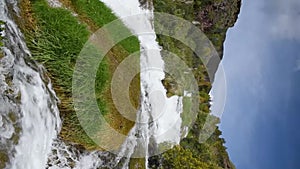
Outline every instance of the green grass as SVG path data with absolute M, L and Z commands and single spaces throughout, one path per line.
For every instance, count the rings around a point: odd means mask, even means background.
M 100 28 L 108 24 L 117 19 L 117 17 L 113 14 L 111 10 L 98 0 L 71 0 L 70 2 L 65 4 L 70 4 L 71 8 L 79 15 L 80 20 L 86 23 L 90 26 L 93 31 L 96 31 Z M 102 90 L 104 92 L 97 92 L 100 84 L 101 87 L 101 81 L 96 80 L 96 94 L 99 106 L 102 113 L 111 126 L 123 134 L 127 134 L 132 127 L 134 123 L 124 118 L 117 110 L 112 103 L 113 102 L 111 94 L 110 88 L 106 86 L 106 89 Z M 111 49 L 108 53 L 104 59 L 106 60 L 109 68 L 109 75 L 107 76 L 106 83 L 110 84 L 112 77 L 113 73 L 117 67 L 129 54 L 139 51 L 140 48 L 138 39 L 134 36 L 130 36 L 120 42 Z M 131 85 L 130 94 L 130 98 L 133 104 L 138 108 L 139 102 L 139 98 L 140 94 L 138 88 L 140 83 L 139 78 L 135 78 Z M 110 31 L 112 40 L 118 36 L 118 32 L 131 32 L 120 21 L 117 26 L 113 27 Z M 96 79 L 101 78 L 98 70 Z M 103 108 L 103 104 L 106 104 L 107 106 Z M 100 101 L 105 99 L 105 103 Z
M 117 19 L 118 19 L 112 12 L 112 11 L 101 2 L 98 0 L 71 0 L 71 2 L 76 12 L 81 15 L 85 17 L 83 18 L 88 18 L 93 21 L 94 24 L 99 28 Z M 136 51 L 139 51 L 139 43 L 138 39 L 134 36 L 132 36 L 124 40 L 119 43 L 124 49 L 130 53 L 132 53 Z M 127 27 L 126 29 L 124 25 L 125 30 L 118 30 L 121 31 L 126 31 Z
M 73 72 L 77 57 L 93 31 L 118 18 L 112 14 L 110 9 L 106 7 L 103 3 L 97 0 L 90 0 L 89 2 L 81 0 L 75 0 L 68 3 L 72 5 L 72 8 L 79 15 L 75 17 L 69 10 L 62 8 L 51 8 L 45 0 L 33 0 L 28 3 L 22 8 L 32 8 L 30 9 L 22 9 L 22 11 L 32 11 L 33 15 L 33 21 L 24 23 L 36 24 L 34 26 L 22 25 L 25 33 L 28 46 L 32 53 L 34 59 L 43 64 L 46 68 L 52 81 L 54 88 L 61 102 L 59 105 L 60 113 L 63 120 L 62 129 L 60 135 L 63 139 L 79 144 L 89 150 L 100 149 L 86 134 L 81 126 L 73 107 L 72 94 L 72 80 Z M 114 71 L 120 62 L 131 53 L 139 50 L 139 43 L 136 37 L 131 36 L 113 47 L 106 57 L 102 61 L 96 74 L 95 85 L 95 91 L 99 108 L 102 114 L 107 116 L 107 121 L 110 121 L 112 126 L 116 128 L 125 134 L 131 129 L 133 123 L 120 116 L 116 110 L 112 105 L 112 100 L 110 96 L 109 85 Z M 134 82 L 134 89 L 139 88 L 139 79 Z M 139 98 L 139 94 L 136 89 L 131 94 L 135 97 Z M 129 31 L 124 25 L 120 25 L 121 30 Z M 132 99 L 137 103 L 139 99 Z M 27 29 L 34 27 L 37 29 Z M 120 125 L 123 126 L 120 130 Z
M 51 73 L 58 84 L 63 87 L 66 92 L 71 92 L 72 79 L 71 79 L 73 72 L 73 67 L 76 61 L 77 56 L 81 50 L 84 44 L 88 39 L 89 33 L 85 25 L 78 23 L 77 19 L 73 17 L 71 13 L 65 9 L 57 8 L 50 8 L 46 2 L 42 0 L 37 0 L 32 3 L 34 12 L 38 23 L 39 29 L 35 36 L 31 38 L 31 42 L 29 46 L 32 52 L 35 59 L 40 62 L 44 64 Z
M 71 2 L 74 7 L 76 12 L 82 14 L 83 14 L 90 19 L 99 27 L 101 27 L 106 24 L 118 18 L 113 14 L 112 15 L 112 11 L 101 2 L 96 0 L 71 0 Z
M 86 147 L 91 149 L 96 147 L 94 142 L 87 136 L 81 127 L 73 108 L 71 95 L 72 87 L 72 81 L 73 69 L 76 62 L 76 59 L 84 44 L 88 39 L 90 35 L 86 25 L 79 23 L 77 19 L 71 14 L 71 12 L 61 8 L 50 8 L 45 0 L 36 0 L 31 2 L 32 6 L 32 10 L 34 13 L 34 18 L 36 19 L 38 28 L 34 34 L 27 34 L 28 45 L 34 58 L 45 66 L 51 77 L 56 92 L 61 101 L 59 106 L 63 122 L 62 133 L 61 135 L 64 139 L 84 145 Z M 100 72 L 105 76 L 108 72 L 102 71 Z M 104 85 L 104 82 L 100 84 Z

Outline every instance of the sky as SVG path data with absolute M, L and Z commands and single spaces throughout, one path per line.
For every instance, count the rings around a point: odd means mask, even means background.
M 300 130 L 298 126 L 300 118 L 300 0 L 243 0 L 241 12 L 238 20 L 234 27 L 228 31 L 225 43 L 224 56 L 222 62 L 226 76 L 226 83 L 227 85 L 225 107 L 222 115 L 220 127 L 223 133 L 222 137 L 226 139 L 226 145 L 231 159 L 238 169 L 300 169 Z M 221 84 L 216 79 L 213 85 L 214 97 L 220 97 L 217 90 Z M 214 101 L 213 105 L 222 104 Z

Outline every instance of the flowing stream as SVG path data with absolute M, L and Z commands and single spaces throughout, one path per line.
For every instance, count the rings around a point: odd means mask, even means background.
M 60 128 L 60 120 L 57 105 L 57 99 L 52 89 L 51 84 L 42 67 L 31 60 L 30 53 L 27 48 L 22 35 L 16 24 L 12 19 L 14 15 L 18 15 L 18 9 L 16 1 L 8 1 L 0 0 L 0 20 L 5 22 L 3 35 L 5 39 L 4 56 L 0 61 L 0 124 L 1 128 L 0 137 L 1 146 L 0 149 L 2 154 L 5 154 L 7 160 L 6 164 L 6 168 L 13 169 L 39 169 L 44 168 L 47 161 L 47 156 L 51 150 L 52 140 L 57 137 L 57 134 Z
M 102 0 L 107 6 L 111 8 L 116 15 L 121 18 L 123 22 L 139 39 L 141 48 L 140 63 L 141 71 L 140 75 L 141 83 L 141 106 L 138 112 L 135 126 L 130 133 L 121 150 L 120 154 L 126 150 L 130 154 L 122 154 L 123 156 L 130 157 L 146 157 L 146 165 L 147 167 L 148 157 L 154 155 L 159 151 L 157 145 L 166 142 L 174 144 L 178 144 L 181 136 L 181 120 L 180 116 L 182 111 L 182 97 L 177 96 L 173 96 L 169 98 L 166 95 L 166 90 L 162 83 L 165 76 L 164 69 L 164 62 L 160 53 L 161 49 L 156 40 L 156 36 L 154 28 L 154 14 L 151 6 L 143 8 L 138 0 L 129 0 L 125 3 L 120 0 Z

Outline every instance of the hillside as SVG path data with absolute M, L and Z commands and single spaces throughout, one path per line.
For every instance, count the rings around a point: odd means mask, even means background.
M 198 57 L 186 46 L 181 43 L 177 40 L 164 36 L 158 36 L 160 44 L 164 49 L 172 52 L 179 56 L 189 64 L 195 70 L 194 74 L 197 80 L 198 78 L 200 101 L 200 111 L 196 121 L 187 137 L 181 141 L 180 145 L 159 156 L 151 158 L 151 165 L 155 168 L 214 168 L 212 169 L 221 168 L 230 169 L 235 167 L 231 162 L 224 146 L 225 140 L 219 136 L 223 133 L 217 128 L 213 134 L 205 143 L 199 144 L 198 142 L 199 132 L 203 126 L 209 112 L 209 103 L 210 99 L 208 94 L 211 88 L 211 83 L 204 83 L 208 76 L 207 72 L 200 66 L 203 65 Z M 211 41 L 219 54 L 219 56 L 222 60 L 223 54 L 223 46 L 226 36 L 227 29 L 233 26 L 237 19 L 240 10 L 241 2 L 240 0 L 218 0 L 188 1 L 164 1 L 154 0 L 153 2 L 155 11 L 169 13 L 193 22 L 198 28 L 202 30 Z M 215 117 L 210 117 L 215 119 L 216 126 L 220 121 Z M 198 73 L 200 69 L 202 73 Z M 212 81 L 215 79 L 209 79 Z

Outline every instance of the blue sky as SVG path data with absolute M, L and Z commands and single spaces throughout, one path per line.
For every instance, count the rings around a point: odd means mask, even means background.
M 300 117 L 300 0 L 243 0 L 242 9 L 235 27 L 230 29 L 227 34 L 224 53 L 223 65 L 226 76 L 227 86 L 227 94 L 225 107 L 220 126 L 231 158 L 238 169 L 300 169 L 300 129 L 298 129 Z M 218 88 L 217 80 L 214 85 L 214 88 Z M 213 97 L 218 97 L 216 93 Z

